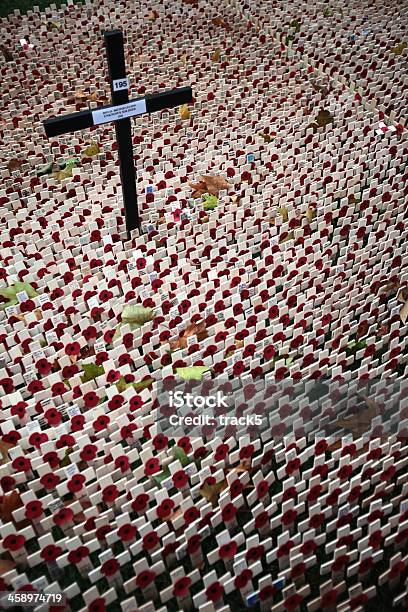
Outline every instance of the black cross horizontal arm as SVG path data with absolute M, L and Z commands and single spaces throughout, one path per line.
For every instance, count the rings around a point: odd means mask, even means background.
M 98 111 L 117 111 L 119 105 L 108 105 L 94 109 L 90 109 L 63 116 L 46 119 L 43 123 L 47 137 L 52 137 L 75 131 L 89 128 L 98 125 L 116 120 L 115 118 L 98 121 L 98 123 L 94 123 L 93 112 Z M 169 108 L 173 108 L 184 104 L 192 102 L 192 89 L 189 87 L 184 87 L 156 94 L 147 95 L 143 98 L 137 98 L 119 106 L 124 108 L 138 102 L 142 105 L 145 101 L 145 111 L 141 112 L 135 112 L 131 115 L 126 116 L 136 116 L 142 114 L 155 112 Z

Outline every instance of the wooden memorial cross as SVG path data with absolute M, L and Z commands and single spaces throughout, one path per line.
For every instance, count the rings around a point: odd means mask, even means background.
M 123 34 L 122 30 L 112 30 L 104 33 L 104 38 L 107 55 L 112 101 L 112 105 L 82 111 L 64 116 L 47 119 L 43 123 L 47 137 L 52 137 L 114 121 L 118 146 L 121 179 L 127 232 L 130 238 L 130 232 L 136 228 L 140 230 L 140 218 L 137 204 L 136 177 L 134 164 L 131 125 L 130 118 L 136 116 L 178 106 L 192 101 L 192 91 L 190 87 L 180 88 L 131 100 L 128 93 L 129 81 L 126 76 L 124 52 Z

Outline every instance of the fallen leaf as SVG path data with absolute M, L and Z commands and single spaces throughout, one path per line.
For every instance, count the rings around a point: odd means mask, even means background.
M 308 207 L 305 213 L 305 216 L 310 223 L 316 215 L 316 210 L 312 207 Z
M 199 182 L 195 183 L 189 182 L 189 186 L 195 191 L 192 195 L 193 198 L 199 198 L 206 194 L 214 195 L 218 197 L 220 190 L 228 189 L 232 186 L 223 177 L 219 176 L 214 176 L 208 175 L 206 176 L 201 176 Z
M 14 445 L 0 440 L 0 451 L 2 458 L 2 462 L 8 462 L 10 459 L 8 453 L 8 452 Z
M 14 61 L 14 58 L 12 54 L 8 48 L 3 44 L 0 45 L 0 50 L 2 53 L 6 62 L 10 62 Z
M 192 380 L 196 380 L 201 381 L 204 373 L 211 369 L 206 366 L 191 366 L 193 367 L 176 368 L 176 374 L 184 380 L 187 381 Z
M 319 127 L 326 127 L 329 123 L 333 123 L 334 119 L 330 112 L 326 110 L 320 110 L 315 120 Z
M 43 176 L 47 174 L 58 173 L 61 169 L 61 168 L 56 162 L 52 161 L 48 163 L 39 167 L 36 173 L 38 177 Z
M 159 16 L 159 14 L 156 10 L 152 9 L 154 10 L 150 10 L 148 14 L 148 19 L 152 21 L 156 21 Z
M 297 20 L 293 20 L 289 25 L 294 29 L 296 33 L 300 31 L 300 24 Z
M 188 104 L 184 104 L 179 107 L 179 114 L 182 120 L 187 120 L 191 118 L 191 114 L 188 108 Z
M 217 48 L 214 52 L 211 57 L 211 61 L 214 62 L 216 62 L 220 60 L 221 54 L 221 49 L 219 48 Z
M 215 195 L 204 194 L 203 198 L 204 198 L 203 208 L 206 211 L 215 209 L 218 203 L 218 199 Z
M 226 29 L 229 29 L 229 27 L 227 23 L 222 17 L 218 16 L 218 17 L 212 19 L 211 22 L 213 25 L 222 27 Z
M 402 42 L 398 44 L 391 49 L 391 53 L 393 53 L 396 55 L 402 55 L 403 51 L 407 48 L 408 44 L 406 42 Z
M 0 517 L 4 524 L 12 520 L 12 514 L 15 510 L 23 505 L 19 493 L 15 490 L 10 493 L 5 495 L 4 495 L 0 503 Z
M 264 142 L 270 143 L 275 138 L 276 134 L 277 133 L 273 132 L 270 134 L 268 134 L 264 132 L 258 132 L 258 135 L 263 138 Z
M 98 143 L 94 141 L 92 142 L 91 142 L 89 146 L 88 145 L 84 152 L 87 157 L 91 157 L 96 155 L 100 152 L 100 148 Z
M 288 220 L 288 210 L 284 207 L 280 207 L 279 206 L 278 211 L 282 218 L 283 222 L 287 222 Z
M 362 410 L 357 413 L 345 418 L 339 419 L 333 423 L 333 428 L 342 428 L 352 433 L 355 437 L 359 437 L 364 433 L 366 433 L 372 421 L 372 419 L 381 414 L 381 409 L 376 403 L 376 402 L 365 396 L 363 396 L 367 408 Z
M 145 308 L 141 306 L 137 305 L 132 306 L 130 305 L 125 305 L 121 316 L 122 320 L 122 324 L 129 324 L 137 328 L 141 327 L 145 323 L 154 319 L 154 313 L 153 309 L 149 308 Z
M 18 159 L 16 158 L 12 158 L 7 165 L 7 170 L 8 168 L 9 172 L 20 171 L 22 166 L 22 162 Z
M 180 61 L 183 65 L 185 68 L 187 65 L 187 61 L 188 59 L 187 54 L 183 54 L 180 58 Z
M 229 189 L 232 186 L 223 177 L 219 176 L 212 176 L 208 175 L 206 176 L 202 176 L 201 178 L 205 183 L 209 194 L 214 195 L 218 197 L 221 190 Z
M 186 327 L 182 335 L 178 338 L 174 340 L 170 340 L 169 344 L 171 350 L 176 350 L 183 349 L 187 347 L 187 342 L 188 338 L 195 335 L 199 343 L 207 337 L 207 333 L 205 323 L 203 320 L 200 324 L 192 324 Z
M 98 377 L 104 374 L 104 370 L 103 366 L 99 366 L 93 363 L 88 364 L 82 364 L 82 369 L 84 373 L 80 380 L 84 383 L 94 380 Z

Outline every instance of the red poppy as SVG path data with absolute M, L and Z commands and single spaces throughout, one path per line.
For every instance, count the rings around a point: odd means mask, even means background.
M 336 505 L 338 501 L 338 498 L 341 492 L 341 490 L 342 489 L 338 488 L 334 490 L 327 496 L 326 501 L 326 503 L 329 505 Z
M 277 557 L 280 558 L 289 555 L 290 551 L 294 546 L 294 542 L 290 540 L 288 540 L 288 541 L 280 546 L 277 552 Z
M 58 546 L 56 546 L 52 544 L 49 544 L 51 545 L 47 545 L 44 549 L 43 548 L 40 554 L 41 558 L 47 563 L 49 562 L 53 562 L 61 555 L 62 551 L 62 549 Z
M 79 355 L 81 349 L 80 346 L 81 345 L 77 342 L 73 342 L 75 343 L 70 343 L 65 346 L 65 353 L 69 356 L 75 356 Z
M 136 512 L 142 512 L 145 510 L 149 500 L 149 496 L 145 493 L 141 493 L 133 500 L 131 505 L 133 510 Z
M 158 545 L 159 541 L 159 538 L 157 534 L 153 531 L 151 531 L 143 537 L 143 549 L 147 551 L 154 549 Z
M 86 477 L 81 474 L 76 474 L 68 481 L 67 486 L 68 490 L 72 493 L 77 493 L 81 491 L 84 485 L 86 479 L 84 478 Z
M 221 584 L 218 581 L 211 584 L 211 585 L 207 587 L 205 592 L 207 600 L 214 602 L 216 602 L 222 598 L 224 593 L 224 590 Z
M 72 565 L 76 565 L 78 564 L 89 555 L 89 551 L 88 547 L 84 546 L 81 546 L 76 549 L 70 551 L 68 555 L 68 560 Z
M 189 538 L 187 545 L 187 551 L 189 555 L 195 554 L 201 547 L 201 539 L 200 535 L 197 534 Z
M 10 552 L 15 552 L 19 550 L 24 547 L 25 542 L 25 538 L 23 535 L 13 534 L 8 534 L 3 540 L 3 547 L 7 550 L 12 551 Z
M 302 545 L 300 549 L 300 552 L 306 557 L 314 553 L 317 547 L 316 543 L 312 540 L 306 540 Z
M 347 555 L 342 555 L 339 557 L 333 562 L 332 567 L 332 571 L 337 572 L 341 571 L 348 564 L 349 560 L 349 556 Z
M 349 464 L 345 465 L 344 465 L 338 470 L 337 475 L 340 479 L 340 480 L 344 480 L 349 478 L 351 476 L 352 472 L 352 466 Z
M 234 498 L 241 494 L 241 493 L 243 489 L 243 485 L 239 479 L 238 478 L 234 480 L 230 486 L 230 490 L 231 498 Z
M 257 491 L 258 498 L 261 499 L 267 495 L 269 491 L 269 483 L 265 480 L 261 480 L 258 484 L 256 489 Z
M 333 607 L 336 603 L 338 594 L 337 590 L 333 587 L 332 589 L 323 594 L 323 595 L 321 599 L 320 608 L 322 609 L 329 608 Z
M 263 511 L 255 517 L 255 529 L 259 529 L 266 525 L 266 524 L 269 520 L 269 516 L 267 512 Z
M 20 457 L 17 457 L 13 460 L 12 465 L 13 469 L 18 472 L 27 472 L 32 469 L 31 468 L 31 461 L 27 458 L 22 456 L 18 456 Z
M 156 451 L 158 451 L 162 450 L 168 446 L 168 438 L 164 434 L 160 433 L 153 438 L 152 443 Z
M 106 503 L 112 503 L 118 498 L 119 494 L 117 487 L 113 484 L 109 485 L 103 489 L 102 494 L 102 500 Z
M 172 499 L 168 498 L 167 498 L 157 507 L 156 512 L 158 517 L 161 518 L 167 518 L 171 513 L 175 505 L 174 501 Z
M 145 464 L 144 472 L 146 476 L 150 476 L 160 471 L 160 463 L 158 458 L 154 457 L 151 457 Z
M 219 555 L 221 559 L 228 559 L 234 557 L 236 553 L 237 549 L 237 544 L 234 540 L 230 542 L 225 544 L 220 547 L 219 551 Z
M 107 534 L 111 532 L 113 529 L 111 525 L 107 524 L 105 524 L 97 529 L 95 533 L 96 536 L 99 541 L 103 541 L 107 539 L 106 538 Z
M 95 392 L 94 391 L 90 391 L 83 396 L 83 400 L 86 407 L 89 408 L 93 408 L 97 406 L 99 402 L 99 398 Z
M 45 376 L 46 376 L 50 373 L 52 369 L 52 364 L 47 360 L 48 359 L 42 358 L 36 363 L 36 367 L 39 373 Z
M 172 479 L 174 486 L 178 489 L 183 489 L 186 485 L 188 482 L 188 476 L 184 470 L 180 470 L 173 474 Z
M 182 598 L 186 597 L 189 591 L 189 588 L 191 584 L 191 580 L 189 577 L 185 576 L 176 581 L 175 585 L 174 583 L 173 592 L 173 596 L 177 598 L 181 597 Z
M 270 585 L 266 585 L 268 586 L 263 587 L 259 593 L 259 597 L 260 601 L 266 601 L 271 598 L 272 598 L 275 592 L 274 586 Z
M 186 436 L 181 438 L 180 438 L 177 443 L 177 447 L 178 446 L 183 449 L 186 453 L 187 454 L 189 453 L 192 447 L 190 442 L 190 438 Z
M 284 603 L 284 608 L 289 611 L 295 610 L 299 607 L 303 600 L 302 596 L 298 595 L 300 594 L 295 593 L 285 600 L 284 599 L 283 605 Z
M 245 588 L 251 580 L 253 576 L 252 570 L 246 569 L 242 571 L 240 575 L 235 578 L 234 583 L 235 588 L 240 589 Z
M 95 459 L 97 452 L 97 447 L 92 444 L 88 444 L 83 447 L 83 448 L 80 453 L 80 458 L 84 461 L 90 461 L 94 459 Z
M 51 408 L 45 412 L 44 416 L 47 421 L 49 425 L 57 426 L 61 423 L 62 419 L 62 416 L 60 412 L 55 408 Z
M 315 529 L 319 528 L 322 524 L 324 520 L 324 514 L 322 513 L 316 513 L 310 518 L 309 523 L 309 527 Z
M 136 535 L 136 527 L 130 524 L 123 524 L 118 530 L 118 534 L 120 538 L 123 542 L 133 541 Z
M 304 562 L 301 562 L 297 564 L 291 569 L 291 578 L 294 579 L 304 575 L 306 567 Z
M 26 506 L 25 507 L 25 517 L 28 519 L 35 519 L 41 517 L 43 513 L 43 508 L 42 503 L 38 500 L 35 500 L 28 502 Z
M 125 473 L 129 468 L 129 459 L 126 455 L 122 455 L 117 457 L 116 457 L 114 462 L 115 466 L 115 467 L 120 469 L 122 473 Z
M 68 508 L 62 508 L 54 515 L 53 520 L 56 525 L 61 526 L 68 523 L 72 522 L 73 518 L 73 513 L 72 509 Z
M 155 579 L 156 576 L 155 573 L 149 570 L 145 570 L 136 576 L 136 584 L 139 588 L 143 589 L 150 585 Z
M 183 517 L 186 524 L 191 524 L 195 521 L 200 517 L 200 513 L 198 509 L 196 507 L 192 506 L 184 512 Z
M 350 607 L 351 609 L 360 608 L 364 608 L 364 607 L 368 600 L 368 596 L 363 592 L 361 593 L 350 600 Z
M 96 433 L 103 431 L 106 429 L 110 422 L 110 418 L 106 415 L 101 415 L 97 417 L 97 418 L 92 424 L 93 428 Z
M 113 576 L 119 571 L 120 567 L 118 562 L 115 558 L 111 558 L 104 562 L 100 569 L 101 573 L 105 575 L 107 577 L 111 577 Z
M 52 469 L 57 467 L 58 465 L 59 467 L 59 459 L 58 454 L 54 451 L 50 451 L 43 456 L 44 461 L 47 462 Z
M 40 482 L 43 487 L 48 490 L 52 490 L 59 484 L 60 480 L 59 476 L 51 472 L 46 474 L 41 477 Z
M 289 475 L 294 474 L 292 473 L 298 470 L 299 470 L 301 464 L 299 458 L 295 458 L 295 459 L 288 461 L 288 462 L 285 469 L 286 474 Z
M 373 565 L 373 561 L 372 557 L 367 557 L 361 561 L 359 565 L 358 571 L 361 575 L 367 572 L 371 569 Z
M 228 503 L 222 510 L 222 519 L 224 523 L 227 523 L 231 521 L 235 518 L 237 512 L 237 508 L 232 503 Z

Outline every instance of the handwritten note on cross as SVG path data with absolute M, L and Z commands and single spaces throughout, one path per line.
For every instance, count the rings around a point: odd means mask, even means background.
M 136 174 L 134 164 L 131 125 L 130 118 L 136 116 L 178 106 L 192 101 L 192 91 L 190 87 L 180 88 L 156 94 L 146 95 L 146 97 L 130 100 L 128 92 L 129 81 L 126 76 L 124 52 L 123 32 L 119 30 L 112 30 L 104 33 L 105 44 L 107 55 L 112 101 L 112 105 L 82 111 L 68 115 L 49 118 L 43 122 L 47 137 L 53 137 L 67 133 L 88 128 L 113 121 L 115 125 L 120 167 L 120 172 L 125 212 L 126 226 L 128 234 L 136 228 L 140 230 L 140 220 L 137 202 L 136 181 Z

